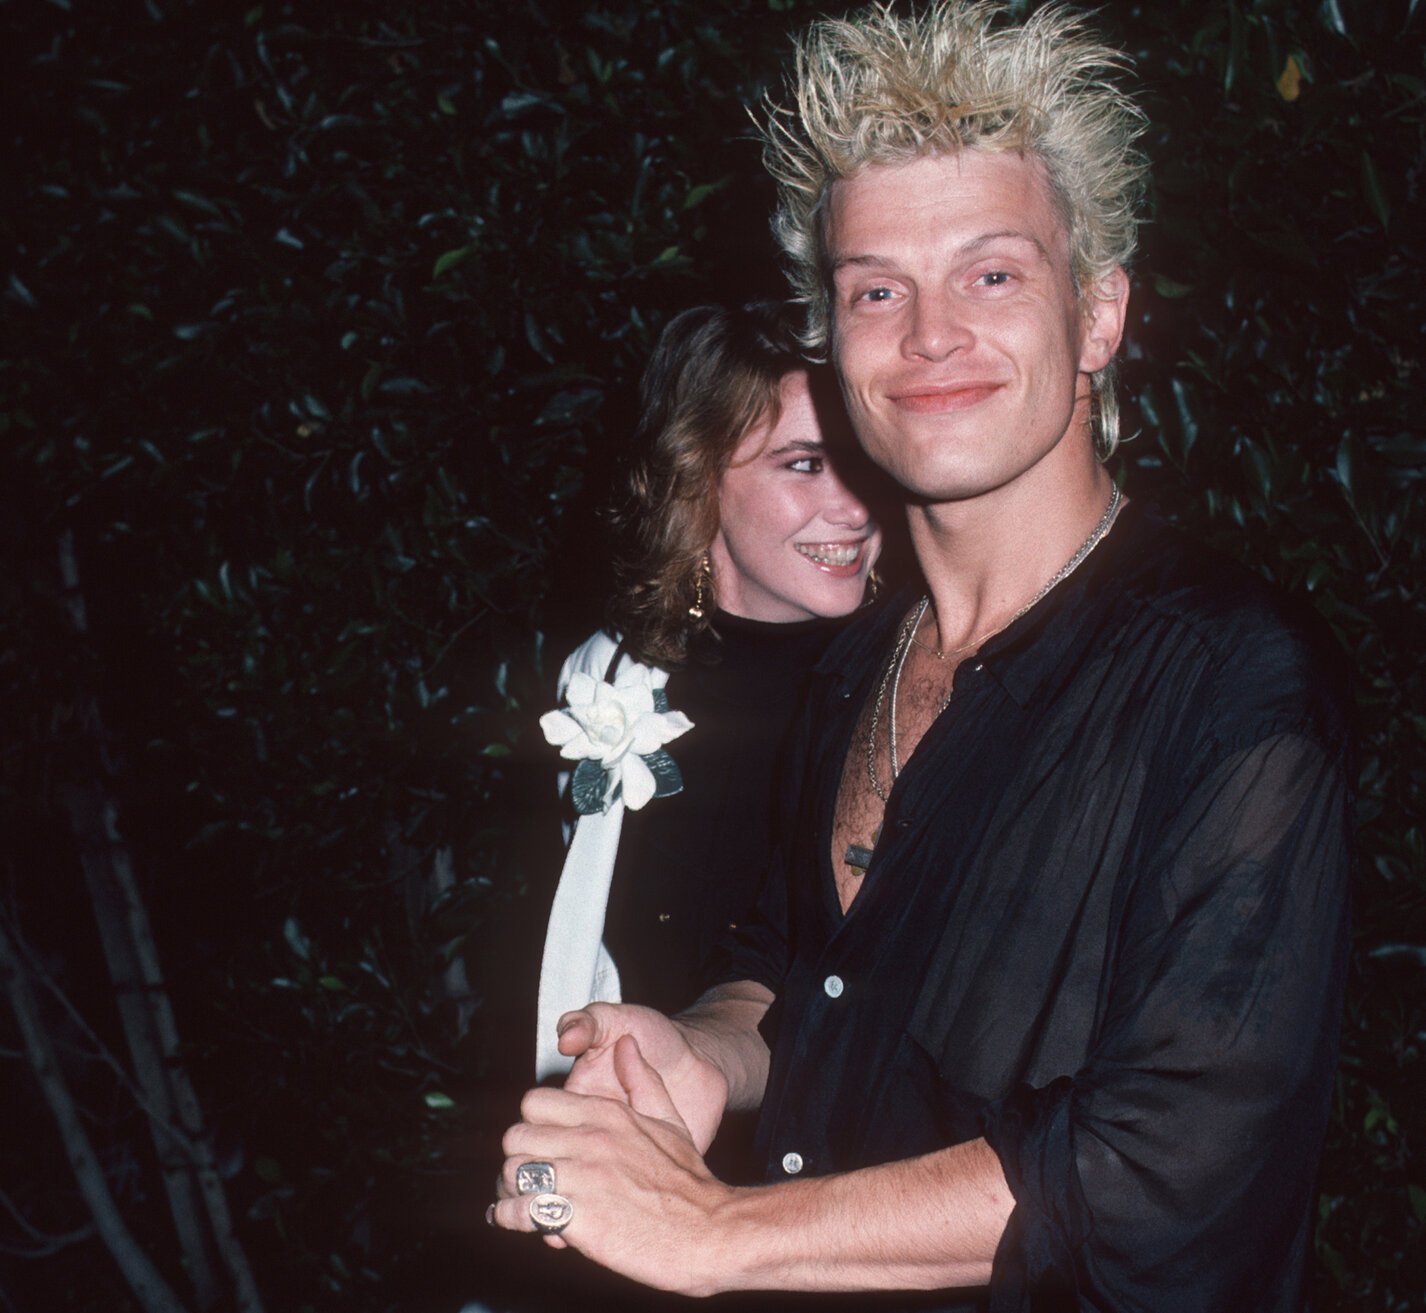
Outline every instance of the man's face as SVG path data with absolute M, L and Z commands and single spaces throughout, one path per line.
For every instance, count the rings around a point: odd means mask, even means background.
M 1082 306 L 1071 278 L 1068 239 L 1039 162 L 1017 154 L 967 151 L 872 167 L 832 188 L 826 224 L 826 244 L 833 275 L 833 357 L 857 434 L 869 456 L 918 500 L 936 503 L 976 497 L 1030 475 L 1054 478 L 1063 462 L 1089 459 L 1088 375 L 1109 362 L 1120 338 L 1128 281 L 1118 269 Z

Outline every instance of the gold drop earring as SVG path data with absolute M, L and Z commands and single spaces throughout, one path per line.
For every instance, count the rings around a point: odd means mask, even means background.
M 694 602 L 688 609 L 688 616 L 696 621 L 705 618 L 706 593 L 711 581 L 711 560 L 709 554 L 705 552 L 696 566 L 694 578 Z

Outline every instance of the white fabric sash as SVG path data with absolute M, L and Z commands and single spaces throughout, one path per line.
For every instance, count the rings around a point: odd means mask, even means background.
M 573 1060 L 558 1052 L 556 1026 L 560 1015 L 594 1001 L 618 1003 L 621 999 L 619 973 L 603 941 L 606 912 L 625 806 L 619 799 L 605 812 L 579 816 L 574 823 L 547 928 L 537 999 L 536 1080 L 568 1072 Z M 621 658 L 617 672 L 607 670 L 617 650 L 616 641 L 600 630 L 576 649 L 562 666 L 557 688 L 562 701 L 571 675 L 581 670 L 599 681 L 629 669 L 634 663 L 627 655 Z M 669 673 L 650 666 L 653 687 L 665 687 Z M 568 790 L 570 772 L 561 772 L 560 794 Z

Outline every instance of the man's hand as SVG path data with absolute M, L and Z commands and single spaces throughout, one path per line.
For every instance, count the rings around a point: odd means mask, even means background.
M 564 1085 L 567 1092 L 629 1102 L 630 1059 L 626 1054 L 622 1071 L 615 1060 L 621 1038 L 632 1037 L 639 1060 L 637 1066 L 654 1071 L 659 1082 L 659 1098 L 650 1092 L 640 1113 L 676 1122 L 701 1155 L 713 1139 L 727 1103 L 728 1081 L 720 1067 L 693 1043 L 684 1027 L 652 1009 L 630 1005 L 590 1004 L 586 1009 L 564 1015 L 560 1020 L 559 1050 L 577 1060 Z
M 596 1042 L 619 1089 L 616 1099 L 545 1088 L 530 1091 L 521 1103 L 522 1121 L 507 1132 L 502 1143 L 507 1159 L 497 1186 L 498 1201 L 490 1215 L 491 1223 L 513 1230 L 534 1231 L 527 1200 L 516 1192 L 516 1171 L 521 1164 L 537 1160 L 553 1165 L 556 1192 L 570 1200 L 574 1215 L 563 1233 L 544 1237 L 551 1247 L 572 1246 L 601 1264 L 651 1286 L 693 1294 L 712 1294 L 716 1277 L 704 1241 L 711 1218 L 733 1191 L 711 1176 L 659 1074 L 645 1060 L 631 1032 L 610 1039 L 591 1011 L 569 1015 L 591 1030 L 590 1044 L 578 1049 L 582 1057 Z M 645 1010 L 600 1007 L 600 1013 L 641 1012 Z
M 530 1091 L 522 1103 L 523 1121 L 508 1131 L 502 1144 L 507 1157 L 487 1220 L 509 1230 L 533 1232 L 529 1197 L 517 1194 L 516 1173 L 523 1163 L 548 1163 L 554 1172 L 553 1191 L 569 1201 L 573 1214 L 560 1234 L 544 1236 L 550 1247 L 574 1247 L 601 1265 L 657 1288 L 701 1296 L 737 1289 L 855 1291 L 984 1286 L 1014 1203 L 998 1159 L 983 1138 L 908 1160 L 840 1174 L 748 1188 L 729 1187 L 711 1176 L 657 1073 L 645 1062 L 633 1037 L 625 1035 L 612 1043 L 610 1063 L 620 1088 L 619 1100 L 546 1088 Z

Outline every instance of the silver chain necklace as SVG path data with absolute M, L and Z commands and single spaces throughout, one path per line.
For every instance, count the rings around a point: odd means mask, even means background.
M 896 733 L 898 692 L 905 661 L 929 605 L 929 594 L 923 596 L 904 621 L 879 685 L 866 740 L 866 762 L 868 779 L 877 797 L 885 804 L 889 799 L 889 790 L 882 790 L 875 763 L 875 744 L 882 709 L 889 689 L 888 739 L 891 786 L 900 774 Z M 1078 568 L 1108 532 L 1122 501 L 1121 489 L 1115 484 L 1105 511 L 1088 537 L 1071 557 L 1027 603 L 994 629 L 944 653 L 939 649 L 927 648 L 938 660 L 975 650 L 1021 618 Z M 937 714 L 945 710 L 951 699 L 950 692 L 940 702 Z

